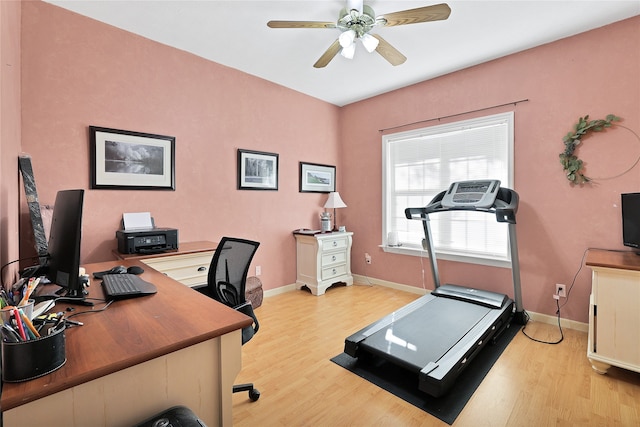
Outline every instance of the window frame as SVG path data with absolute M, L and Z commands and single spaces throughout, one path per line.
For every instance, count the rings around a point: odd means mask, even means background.
M 407 131 L 386 134 L 382 136 L 382 226 L 381 247 L 384 252 L 411 256 L 428 257 L 427 251 L 416 245 L 389 246 L 387 241 L 392 220 L 390 213 L 391 207 L 387 205 L 390 195 L 388 191 L 390 168 L 389 161 L 389 147 L 392 142 L 414 139 L 421 136 L 442 135 L 459 130 L 490 125 L 494 123 L 506 122 L 507 126 L 506 156 L 507 162 L 507 182 L 502 181 L 501 186 L 513 189 L 514 177 L 514 131 L 515 119 L 513 111 L 496 114 L 415 129 Z M 508 268 L 511 266 L 508 236 L 507 238 L 504 257 L 489 256 L 485 254 L 454 252 L 444 250 L 434 243 L 438 259 Z M 431 196 L 434 196 L 447 188 L 443 188 Z

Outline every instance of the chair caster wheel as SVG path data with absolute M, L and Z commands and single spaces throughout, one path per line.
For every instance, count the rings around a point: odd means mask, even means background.
M 256 401 L 258 400 L 260 396 L 260 392 L 257 389 L 253 388 L 253 389 L 249 391 L 249 397 L 251 401 Z

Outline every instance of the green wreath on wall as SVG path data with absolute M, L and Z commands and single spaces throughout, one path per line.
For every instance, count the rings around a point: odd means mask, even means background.
M 580 184 L 590 182 L 591 178 L 587 177 L 581 172 L 583 167 L 583 161 L 578 158 L 574 153 L 577 147 L 581 142 L 581 138 L 591 132 L 598 132 L 603 130 L 612 126 L 612 122 L 622 120 L 613 114 L 608 114 L 605 119 L 589 120 L 589 115 L 579 118 L 578 122 L 574 127 L 574 131 L 568 133 L 563 139 L 565 149 L 559 156 L 568 180 L 573 183 Z

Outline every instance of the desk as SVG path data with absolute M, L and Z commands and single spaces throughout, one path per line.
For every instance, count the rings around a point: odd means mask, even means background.
M 66 364 L 58 370 L 41 378 L 21 383 L 4 383 L 0 402 L 4 426 L 120 426 L 131 425 L 171 406 L 180 404 L 190 407 L 209 426 L 232 425 L 232 385 L 241 367 L 241 329 L 251 323 L 250 318 L 178 283 L 165 275 L 132 259 L 86 265 L 87 273 L 106 270 L 116 265 L 137 265 L 146 267 L 142 278 L 157 285 L 158 294 L 114 302 L 106 311 L 74 317 L 85 325 L 66 330 Z M 93 279 L 88 297 L 102 299 L 104 295 L 98 281 Z M 84 311 L 87 307 L 75 306 L 75 312 Z M 56 310 L 64 309 L 65 305 L 58 302 Z M 97 303 L 94 309 L 99 309 L 103 304 Z

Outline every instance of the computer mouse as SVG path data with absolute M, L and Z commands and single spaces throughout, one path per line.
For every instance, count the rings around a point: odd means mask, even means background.
M 131 266 L 127 268 L 127 273 L 131 274 L 138 275 L 142 274 L 144 271 L 144 269 L 138 266 Z
M 117 266 L 115 267 L 114 267 L 109 270 L 98 272 L 94 272 L 93 276 L 98 279 L 102 279 L 103 276 L 107 274 L 122 274 L 127 273 L 127 271 L 126 267 L 122 266 Z
M 107 274 L 122 274 L 127 273 L 127 269 L 123 266 L 117 266 L 110 269 Z

